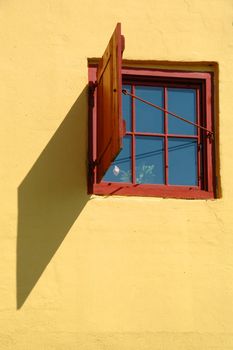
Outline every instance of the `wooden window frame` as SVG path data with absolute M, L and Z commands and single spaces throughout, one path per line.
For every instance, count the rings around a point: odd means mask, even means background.
M 150 196 L 166 198 L 201 199 L 212 199 L 216 197 L 215 192 L 214 177 L 214 139 L 208 137 L 206 132 L 202 132 L 198 127 L 198 132 L 197 137 L 199 141 L 202 134 L 203 151 L 202 152 L 202 166 L 204 172 L 202 182 L 197 186 L 182 186 L 163 184 L 165 185 L 147 184 L 138 184 L 118 182 L 96 182 L 96 172 L 95 167 L 97 135 L 96 131 L 97 123 L 97 105 L 96 92 L 92 89 L 90 94 L 89 105 L 89 161 L 88 184 L 88 192 L 93 194 L 102 195 L 146 196 Z M 213 93 L 213 77 L 211 72 L 176 71 L 170 70 L 122 67 L 122 84 L 133 83 L 160 86 L 171 84 L 172 87 L 184 85 L 184 87 L 198 87 L 197 91 L 201 91 L 201 97 L 198 93 L 198 110 L 200 111 L 198 118 L 198 122 L 209 130 L 214 131 L 213 118 L 213 103 L 212 99 Z M 92 87 L 96 80 L 96 66 L 89 66 L 89 83 Z M 165 128 L 164 135 L 165 139 L 168 137 Z M 199 156 L 198 167 L 200 170 L 200 158 Z M 140 136 L 144 134 L 149 136 L 149 134 L 140 132 Z M 132 159 L 134 159 L 134 154 L 132 149 Z M 200 121 L 200 113 L 203 119 Z M 125 134 L 133 134 L 128 132 Z M 168 174 L 165 174 L 166 179 Z

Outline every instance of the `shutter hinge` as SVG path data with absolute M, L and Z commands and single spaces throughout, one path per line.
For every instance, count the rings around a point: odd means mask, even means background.
M 89 95 L 89 106 L 93 108 L 94 106 L 94 93 L 95 89 L 97 86 L 97 82 L 93 82 L 91 81 L 90 80 L 88 89 Z
M 97 81 L 93 82 L 94 81 L 90 81 L 89 84 L 89 90 L 91 93 L 95 93 L 94 92 L 95 89 L 98 85 Z
M 96 160 L 92 161 L 90 161 L 89 164 L 90 168 L 93 169 L 100 163 Z

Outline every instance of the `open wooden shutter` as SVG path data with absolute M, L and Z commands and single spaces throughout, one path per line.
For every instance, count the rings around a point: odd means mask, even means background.
M 121 34 L 121 24 L 118 23 L 106 49 L 102 58 L 99 63 L 97 70 L 97 155 L 96 159 L 97 175 L 97 183 L 99 183 L 112 162 L 116 158 L 122 147 L 123 130 L 122 111 L 122 77 L 121 73 L 122 65 L 122 55 L 124 48 L 124 38 Z

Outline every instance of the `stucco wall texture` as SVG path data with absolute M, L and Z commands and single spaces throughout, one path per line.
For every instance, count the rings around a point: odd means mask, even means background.
M 0 142 L 1 163 L 0 170 L 0 230 L 1 242 L 0 277 L 0 349 L 29 350 L 186 350 L 233 349 L 233 168 L 232 145 L 233 123 L 232 115 L 233 53 L 233 0 L 121 0 L 115 1 L 69 0 L 1 1 L 0 8 L 1 31 L 0 98 L 1 117 Z M 124 59 L 181 62 L 211 61 L 219 64 L 219 112 L 216 117 L 219 122 L 219 169 L 222 197 L 214 200 L 183 200 L 135 197 L 100 197 L 87 195 L 87 137 L 88 133 L 87 76 L 87 58 L 101 57 L 117 22 L 121 22 L 126 41 Z

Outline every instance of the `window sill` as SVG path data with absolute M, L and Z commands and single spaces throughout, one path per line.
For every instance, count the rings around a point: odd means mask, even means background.
M 93 189 L 92 193 L 98 195 L 113 195 L 136 196 L 169 198 L 186 199 L 214 199 L 214 193 L 211 191 L 200 190 L 198 187 L 182 186 L 170 186 L 156 185 L 140 184 L 134 185 L 126 183 L 115 183 L 101 182 L 103 183 L 93 185 Z

